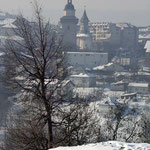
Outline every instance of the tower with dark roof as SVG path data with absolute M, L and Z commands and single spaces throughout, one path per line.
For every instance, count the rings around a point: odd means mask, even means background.
M 87 16 L 86 10 L 85 9 L 82 17 L 80 21 L 80 30 L 78 34 L 77 35 L 77 45 L 80 50 L 86 50 L 90 51 L 92 47 L 92 39 L 91 35 L 89 31 L 89 20 Z
M 68 0 L 68 1 L 65 7 L 64 11 L 64 15 L 60 20 L 61 26 L 62 24 L 63 38 L 64 44 L 71 47 L 76 47 L 76 42 L 77 26 L 78 20 L 75 15 L 75 10 L 74 6 L 72 2 L 72 0 Z
M 82 17 L 80 21 L 80 33 L 89 34 L 89 25 L 88 27 L 89 20 L 87 16 L 86 10 L 85 9 Z

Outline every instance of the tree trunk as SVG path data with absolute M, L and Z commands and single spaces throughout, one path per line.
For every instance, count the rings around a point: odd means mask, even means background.
M 47 115 L 49 116 L 48 121 L 48 148 L 53 148 L 53 130 L 52 127 L 53 129 L 52 124 L 51 115 Z

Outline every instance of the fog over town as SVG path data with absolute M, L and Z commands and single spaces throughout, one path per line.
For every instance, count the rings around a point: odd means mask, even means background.
M 150 11 L 150 0 L 144 0 L 54 0 L 15 0 L 11 1 L 5 0 L 1 0 L 0 11 L 0 150 L 95 150 L 150 150 L 150 21 L 149 17 Z
M 149 10 L 150 5 L 150 1 L 148 0 L 75 0 L 74 3 L 77 9 L 77 16 L 81 16 L 84 6 L 86 6 L 88 10 L 88 14 L 92 21 L 96 22 L 97 21 L 119 22 L 129 22 L 135 25 L 141 25 L 139 26 L 149 25 L 150 23 L 149 19 L 146 19 L 149 17 L 150 9 Z M 17 13 L 21 11 L 25 16 L 30 17 L 32 16 L 32 8 L 31 4 L 32 0 L 15 0 L 11 1 L 7 0 L 1 0 L 1 10 L 8 11 L 16 14 Z M 62 14 L 62 6 L 64 5 L 65 1 L 66 0 L 40 0 L 41 3 L 43 7 L 44 15 L 45 17 L 50 18 L 51 21 L 57 23 Z

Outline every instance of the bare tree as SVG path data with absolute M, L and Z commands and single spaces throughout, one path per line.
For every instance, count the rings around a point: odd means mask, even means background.
M 85 103 L 81 102 L 83 103 L 78 103 L 70 105 L 69 107 L 64 107 L 65 111 L 59 115 L 58 120 L 61 120 L 62 117 L 63 119 L 61 123 L 61 126 L 58 128 L 57 129 L 55 134 L 58 135 L 59 133 L 59 136 L 56 136 L 56 141 L 57 145 L 61 145 L 72 146 L 85 144 L 93 142 L 96 142 L 99 123 L 99 119 L 97 117 L 96 112 L 94 108 L 94 106 L 90 106 L 86 101 Z M 82 100 L 84 101 L 83 98 Z
M 47 150 L 48 148 L 48 142 L 47 135 L 46 131 L 44 127 L 45 126 L 43 123 L 33 119 L 30 115 L 24 115 L 24 113 L 20 112 L 19 111 L 19 116 L 18 114 L 14 114 L 16 115 L 15 117 L 11 115 L 11 124 L 8 124 L 6 135 L 4 143 L 4 149 L 7 150 L 21 150 L 19 149 L 26 150 Z M 21 116 L 20 114 L 21 113 Z
M 141 142 L 146 143 L 150 143 L 150 123 L 149 110 L 145 110 L 145 111 L 141 116 L 141 125 L 140 123 L 141 133 L 140 131 L 139 135 Z
M 104 121 L 105 119 L 105 122 L 102 127 L 104 128 L 103 130 L 102 128 L 102 133 L 104 141 L 105 140 L 121 140 L 127 142 L 134 142 L 133 137 L 134 139 L 138 137 L 137 129 L 138 127 L 138 123 L 137 116 L 138 112 L 133 108 L 130 108 L 128 104 L 129 103 L 117 103 L 114 105 L 110 106 L 110 110 L 109 111 L 105 116 Z M 103 132 L 104 130 L 106 131 L 104 132 Z
M 49 23 L 50 22 L 45 23 L 41 13 L 42 10 L 39 4 L 36 1 L 34 5 L 35 13 L 35 22 L 33 23 L 29 22 L 23 18 L 23 16 L 18 17 L 16 24 L 18 28 L 15 31 L 16 36 L 22 40 L 8 39 L 6 46 L 6 51 L 5 51 L 7 59 L 12 62 L 9 63 L 10 71 L 9 75 L 11 75 L 9 78 L 13 83 L 23 91 L 21 97 L 23 98 L 19 98 L 21 105 L 24 105 L 26 109 L 34 114 L 35 120 L 41 121 L 47 126 L 48 136 L 48 148 L 52 148 L 54 139 L 53 132 L 53 128 L 54 120 L 53 116 L 56 111 L 61 110 L 60 104 L 64 102 L 63 96 L 61 96 L 61 92 L 57 92 L 62 88 L 62 81 L 64 80 L 66 73 L 64 63 L 64 52 L 63 54 L 64 47 L 62 44 L 62 42 L 57 35 L 56 32 Z

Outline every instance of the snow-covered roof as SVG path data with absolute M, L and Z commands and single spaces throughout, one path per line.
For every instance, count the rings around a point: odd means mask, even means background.
M 147 41 L 144 48 L 145 48 L 147 53 L 149 53 L 150 51 L 150 41 Z
M 134 73 L 126 72 L 114 72 L 116 73 L 113 75 L 117 76 L 121 76 L 119 75 L 126 76 L 132 76 L 133 74 Z
M 93 70 L 104 70 L 115 71 L 119 71 L 120 72 L 125 70 L 123 67 L 118 64 L 114 63 L 110 62 L 112 63 L 109 63 L 105 65 L 94 67 Z
M 7 18 L 3 20 L 0 20 L 0 25 L 3 25 L 10 24 L 14 23 L 16 19 Z
M 16 28 L 18 27 L 12 24 L 7 24 L 1 27 L 6 28 Z
M 119 81 L 111 84 L 112 85 L 116 85 L 128 83 L 128 82 L 123 81 Z
M 150 73 L 149 72 L 145 72 L 142 71 L 138 72 L 138 75 L 143 75 L 150 76 Z
M 89 52 L 67 52 L 67 54 L 83 54 L 96 55 L 109 55 L 106 53 L 101 53 Z
M 97 77 L 93 74 L 89 73 L 81 73 L 77 75 L 71 75 L 71 77 L 86 78 L 90 78 L 90 77 L 94 78 Z
M 73 82 L 70 80 L 63 80 L 62 83 L 63 88 L 65 86 L 69 83 L 70 83 L 74 86 L 75 86 Z
M 142 34 L 144 35 L 139 35 L 139 39 L 150 39 L 150 34 Z
M 127 86 L 134 87 L 142 87 L 146 88 L 150 85 L 147 83 L 129 83 L 129 85 Z
M 149 72 L 150 74 L 150 68 L 148 67 L 144 67 L 141 69 L 145 72 Z
M 73 90 L 75 94 L 79 94 L 77 95 L 82 96 L 94 95 L 94 93 L 99 91 L 103 89 L 99 88 L 74 88 L 74 90 Z
M 27 79 L 23 76 L 18 76 L 14 78 L 17 80 L 21 80 L 19 81 L 23 80 L 22 81 Z
M 101 70 L 107 67 L 109 67 L 113 65 L 113 63 L 108 63 L 108 64 L 100 66 L 94 67 L 93 70 Z
M 12 23 L 14 23 L 16 19 L 9 18 L 5 18 L 7 19 L 0 20 L 0 26 L 4 28 L 17 28 L 17 26 Z
M 137 94 L 138 93 L 127 93 L 125 94 L 121 95 L 123 96 L 133 96 Z
M 0 52 L 0 56 L 4 56 L 6 54 L 4 52 Z
M 90 35 L 88 34 L 79 33 L 78 32 L 77 37 L 90 37 Z
M 105 90 L 104 94 L 108 96 L 109 97 L 115 98 L 119 98 L 126 92 L 122 91 L 114 91 L 106 90 L 108 91 Z
M 142 30 L 142 32 L 145 31 L 149 31 L 150 29 L 150 27 L 142 27 L 144 28 L 139 28 L 140 33 Z
M 81 146 L 67 147 L 60 147 L 52 149 L 53 150 L 122 150 L 120 149 L 127 150 L 149 150 L 150 148 L 150 144 L 142 143 L 128 143 L 113 141 L 107 141 L 109 142 L 105 142 L 90 144 Z

